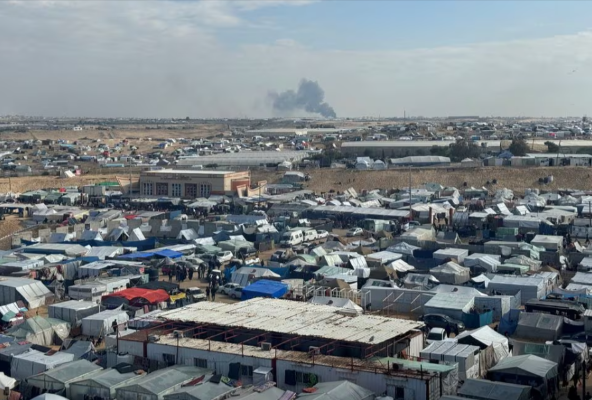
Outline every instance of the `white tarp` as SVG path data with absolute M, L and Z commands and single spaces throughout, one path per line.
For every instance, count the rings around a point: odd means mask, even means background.
M 35 316 L 24 321 L 23 323 L 11 328 L 7 331 L 7 335 L 12 336 L 20 340 L 25 340 L 37 345 L 48 346 L 56 344 L 56 339 L 63 340 L 69 336 L 70 330 L 70 324 L 61 320 L 53 318 L 46 318 Z
M 11 376 L 18 380 L 23 380 L 29 377 L 46 371 L 62 364 L 73 361 L 75 356 L 73 354 L 58 352 L 52 355 L 47 355 L 36 350 L 30 349 L 28 352 L 13 356 L 11 363 Z
M 470 280 L 470 272 L 469 268 L 465 268 L 461 266 L 454 262 L 451 261 L 437 267 L 431 269 L 430 273 L 443 284 L 448 284 L 457 285 L 465 283 Z
M 510 355 L 509 344 L 509 340 L 505 336 L 497 333 L 487 325 L 471 331 L 466 331 L 459 334 L 455 338 L 459 343 L 468 344 L 474 344 L 481 343 L 480 347 L 492 346 L 494 351 L 495 359 L 495 364 Z
M 129 320 L 128 314 L 119 307 L 119 308 L 112 310 L 108 310 L 86 317 L 82 319 L 82 331 L 83 335 L 97 337 L 106 335 L 114 332 L 112 325 L 115 320 L 118 325 L 127 323 Z
M 46 297 L 53 297 L 53 295 L 47 287 L 41 282 L 36 280 L 24 278 L 1 277 L 0 280 L 0 304 L 6 304 L 13 303 L 19 300 L 23 300 L 28 305 L 29 309 L 34 309 L 46 304 Z

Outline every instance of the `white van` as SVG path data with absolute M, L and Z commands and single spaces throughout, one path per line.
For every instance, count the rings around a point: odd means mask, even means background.
M 286 232 L 281 236 L 280 243 L 283 246 L 288 247 L 297 245 L 302 243 L 304 238 L 303 233 L 301 230 L 295 230 L 297 231 L 292 231 Z
M 318 235 L 316 230 L 314 229 L 309 229 L 305 231 L 304 232 L 304 242 L 314 241 L 318 239 Z

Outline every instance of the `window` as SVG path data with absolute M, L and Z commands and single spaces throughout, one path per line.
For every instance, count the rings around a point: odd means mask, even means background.
M 252 377 L 253 375 L 253 368 L 252 366 L 242 365 L 241 368 L 241 375 L 244 376 L 248 376 Z
M 168 196 L 168 183 L 156 183 L 156 195 L 159 196 Z
M 404 394 L 404 388 L 402 387 L 395 387 L 395 399 L 403 399 L 405 398 Z
M 208 362 L 206 359 L 194 358 L 194 365 L 195 367 L 204 368 L 208 368 Z
M 163 354 L 163 359 L 166 364 L 170 366 L 175 364 L 176 363 L 176 359 L 175 355 L 171 354 Z
M 180 183 L 173 183 L 172 186 L 172 197 L 180 197 L 182 196 L 181 185 Z
M 143 183 L 143 189 L 142 187 L 143 195 L 147 195 L 149 196 L 153 195 L 153 187 L 152 183 Z
M 185 197 L 192 198 L 196 198 L 197 196 L 197 185 L 195 184 L 185 184 Z
M 209 184 L 200 184 L 200 197 L 209 197 L 211 192 L 211 185 Z

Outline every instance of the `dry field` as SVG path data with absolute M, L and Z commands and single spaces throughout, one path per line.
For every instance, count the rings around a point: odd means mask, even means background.
M 116 182 L 116 177 L 113 175 L 85 175 L 68 179 L 64 179 L 53 176 L 43 176 L 25 177 L 11 178 L 11 186 L 13 192 L 21 193 L 26 191 L 47 188 L 59 188 L 67 186 L 79 186 L 108 181 Z M 4 193 L 9 192 L 9 182 L 8 178 L 0 178 L 0 193 Z
M 485 185 L 487 181 L 497 180 L 497 185 L 492 185 L 488 188 L 493 190 L 505 187 L 511 189 L 516 193 L 523 193 L 526 188 L 538 188 L 542 190 L 552 190 L 560 188 L 567 188 L 588 190 L 592 188 L 592 169 L 584 167 L 563 167 L 547 168 L 543 167 L 517 168 L 489 167 L 485 168 L 461 169 L 451 168 L 412 170 L 411 175 L 412 186 L 416 186 L 427 183 L 439 183 L 446 186 L 453 186 L 461 189 L 466 181 L 468 186 L 480 187 Z M 311 174 L 311 180 L 305 184 L 306 188 L 318 192 L 327 192 L 332 189 L 338 191 L 352 187 L 359 191 L 383 188 L 406 188 L 409 184 L 409 170 L 370 171 L 315 169 L 305 171 Z M 277 183 L 281 178 L 284 172 L 276 172 L 254 171 L 251 176 L 253 181 L 266 179 L 270 183 Z M 553 183 L 548 185 L 540 185 L 538 179 L 552 174 L 554 178 Z

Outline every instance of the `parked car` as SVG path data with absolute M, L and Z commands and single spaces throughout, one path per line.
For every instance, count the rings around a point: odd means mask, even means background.
M 361 228 L 352 228 L 347 231 L 346 236 L 349 237 L 361 236 L 363 233 L 363 229 Z
M 186 289 L 186 295 L 188 299 L 192 302 L 196 302 L 205 301 L 207 300 L 205 292 L 200 288 L 196 287 L 191 287 Z
M 236 288 L 238 288 L 241 286 L 237 283 L 226 283 L 226 284 L 219 288 L 220 292 L 228 296 L 230 295 L 230 291 Z
M 319 230 L 318 229 L 317 234 L 318 239 L 323 239 L 328 238 L 329 234 L 328 231 L 324 230 Z
M 230 251 L 222 251 L 217 253 L 217 256 L 220 263 L 225 263 L 233 259 L 233 253 Z
M 426 314 L 419 320 L 422 320 L 428 328 L 442 328 L 446 330 L 447 328 L 453 333 L 457 334 L 465 330 L 465 325 L 460 321 L 451 318 L 445 315 L 441 314 Z
M 427 343 L 430 344 L 437 341 L 442 341 L 446 339 L 448 337 L 444 328 L 432 328 L 429 332 L 426 338 Z
M 228 296 L 233 299 L 240 299 L 242 296 L 242 292 L 243 288 L 239 286 L 233 288 L 228 291 Z

